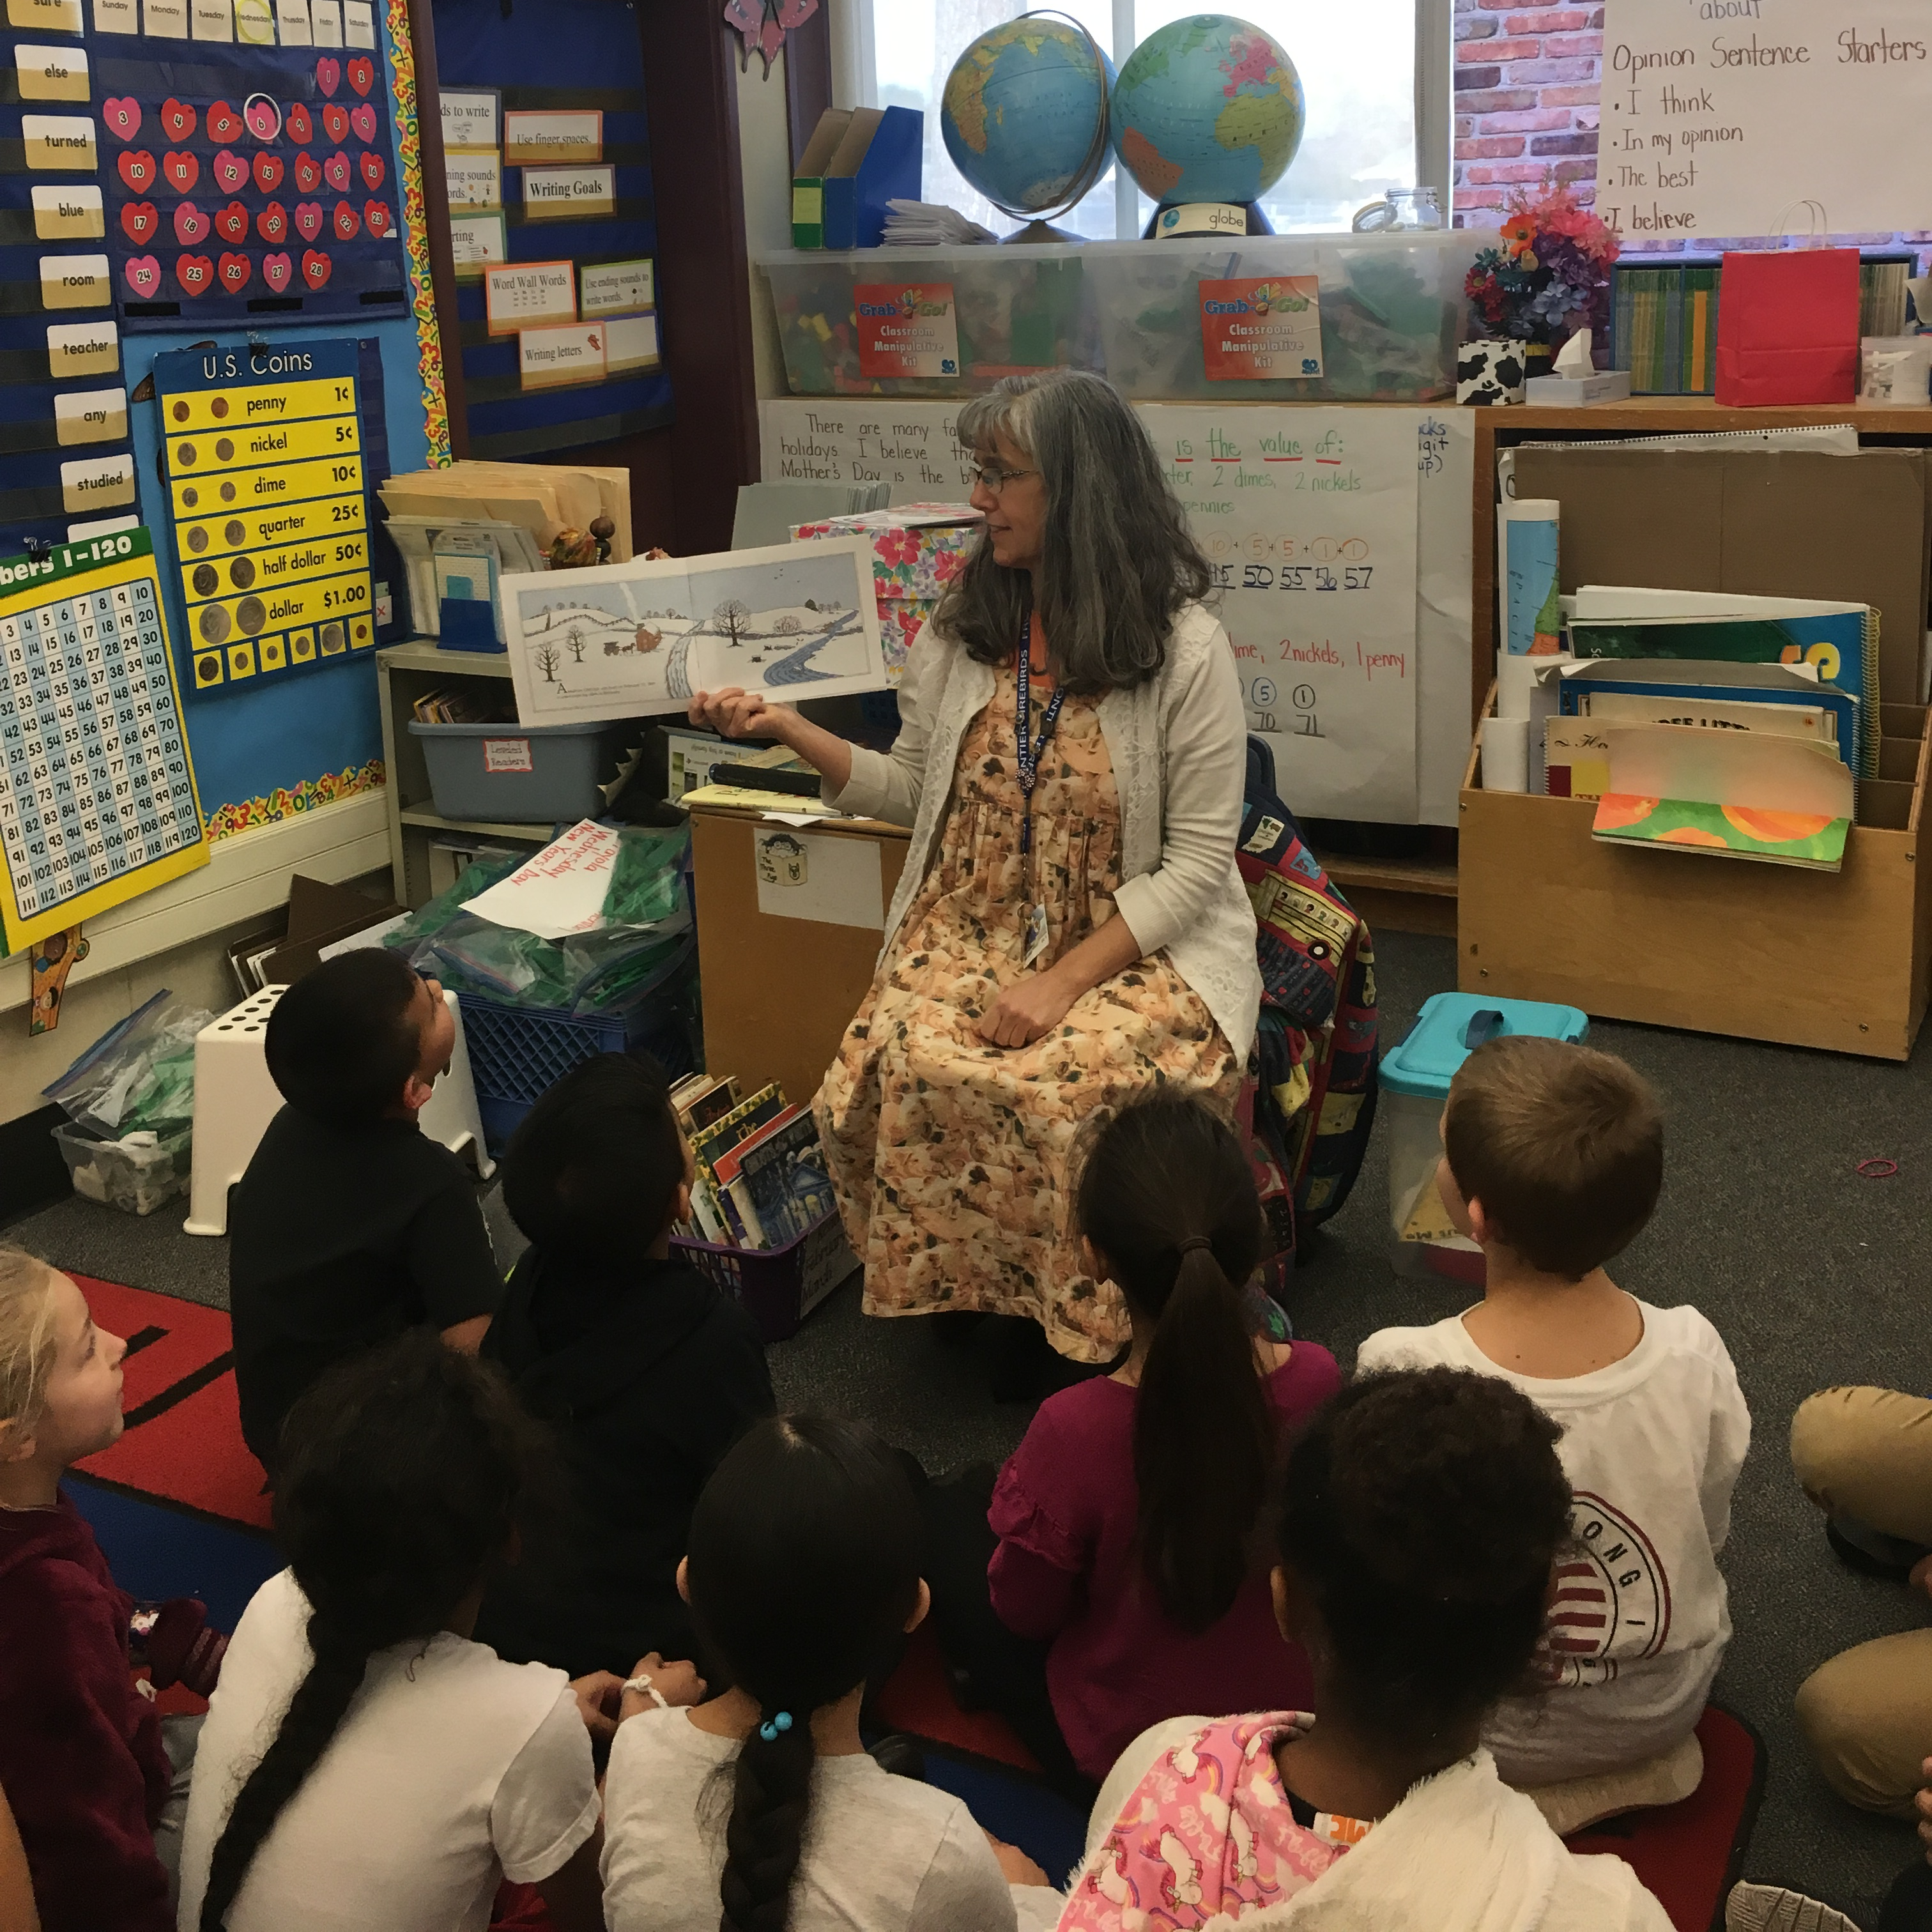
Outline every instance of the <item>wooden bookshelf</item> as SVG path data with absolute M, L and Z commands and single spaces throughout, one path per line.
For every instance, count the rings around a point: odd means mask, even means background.
M 1472 730 L 1496 671 L 1498 624 L 1496 461 L 1498 450 L 1529 442 L 1593 441 L 1674 434 L 1854 424 L 1863 446 L 1932 446 L 1932 406 L 1911 408 L 1858 404 L 1788 407 L 1720 407 L 1708 396 L 1654 396 L 1585 407 L 1559 409 L 1520 406 L 1480 410 L 1477 413 L 1472 512 L 1472 627 L 1471 716 Z

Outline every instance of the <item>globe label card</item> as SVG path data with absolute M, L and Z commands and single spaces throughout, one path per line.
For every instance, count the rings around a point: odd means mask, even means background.
M 862 376 L 880 377 L 956 377 L 959 372 L 958 332 L 953 284 L 945 282 L 908 286 L 892 284 L 860 284 L 854 290 L 859 369 Z
M 1278 277 L 1199 281 L 1204 375 L 1214 381 L 1319 378 L 1323 373 L 1318 279 L 1316 276 Z

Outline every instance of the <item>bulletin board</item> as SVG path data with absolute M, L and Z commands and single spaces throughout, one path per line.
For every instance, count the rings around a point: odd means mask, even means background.
M 367 517 L 367 494 L 386 474 L 448 458 L 448 428 L 421 190 L 414 71 L 404 0 L 7 0 L 0 35 L 0 558 L 60 548 L 144 526 L 209 837 L 255 830 L 383 783 L 374 646 L 401 632 L 401 572 Z M 239 666 L 224 651 L 221 683 L 197 686 L 184 562 L 227 563 L 236 555 L 177 552 L 178 512 L 164 449 L 163 364 L 184 352 L 310 354 L 327 346 L 352 360 L 370 635 L 357 644 L 345 609 L 344 650 L 325 656 L 320 621 L 312 658 L 298 655 L 307 622 L 267 622 Z M 129 263 L 154 256 L 152 286 L 130 286 Z
M 638 13 L 626 0 L 554 0 L 512 8 L 500 0 L 436 0 L 434 12 L 470 454 L 478 459 L 514 459 L 605 442 L 664 424 L 672 418 L 671 386 L 662 368 L 656 301 L 657 247 Z

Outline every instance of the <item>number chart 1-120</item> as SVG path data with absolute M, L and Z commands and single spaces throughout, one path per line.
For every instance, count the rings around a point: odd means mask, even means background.
M 207 847 L 180 709 L 149 532 L 138 528 L 57 548 L 45 555 L 0 562 L 0 926 L 11 952 L 208 862 Z
M 368 487 L 356 382 L 358 349 L 350 340 L 182 351 L 158 356 L 155 364 L 179 583 L 186 613 L 190 688 L 206 694 L 339 663 L 374 646 L 377 633 L 370 572 Z

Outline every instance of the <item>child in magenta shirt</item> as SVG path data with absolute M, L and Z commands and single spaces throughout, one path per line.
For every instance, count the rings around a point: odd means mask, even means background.
M 1046 1400 L 994 1486 L 988 1520 L 998 1540 L 987 1574 L 992 1610 L 1012 1637 L 1004 1670 L 968 1662 L 974 1688 L 1004 1708 L 1050 1770 L 1070 1766 L 1097 1784 L 1127 1742 L 1150 1724 L 1182 1712 L 1304 1706 L 1310 1686 L 1306 1658 L 1277 1635 L 1254 1544 L 1277 1446 L 1340 1387 L 1337 1364 L 1318 1346 L 1256 1338 L 1241 1294 L 1263 1252 L 1262 1213 L 1249 1162 L 1232 1128 L 1201 1097 L 1162 1087 L 1125 1108 L 1095 1138 L 1080 1172 L 1076 1208 L 1089 1273 L 1120 1286 L 1132 1321 L 1133 1343 L 1126 1364 Z M 1028 1695 L 1018 1663 L 1026 1642 L 1045 1647 L 1045 1696 Z

